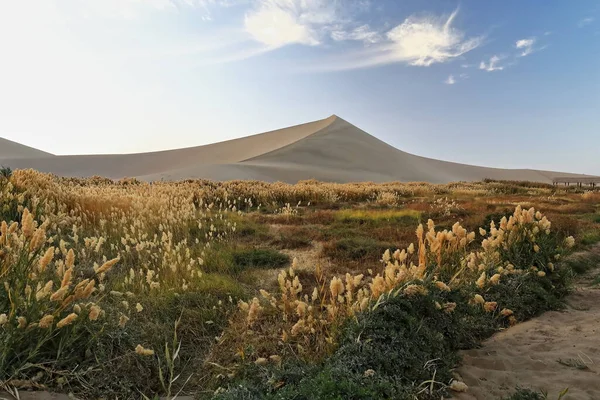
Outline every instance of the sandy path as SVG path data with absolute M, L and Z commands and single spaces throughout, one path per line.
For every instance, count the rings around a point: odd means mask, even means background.
M 574 293 L 567 298 L 567 310 L 548 312 L 539 317 L 497 334 L 483 344 L 482 348 L 463 352 L 463 365 L 457 371 L 469 387 L 469 392 L 455 396 L 462 400 L 500 399 L 512 393 L 517 385 L 535 390 L 544 390 L 548 392 L 550 400 L 555 400 L 563 389 L 570 388 L 563 400 L 600 400 L 600 286 L 591 286 L 592 277 L 597 276 L 600 270 L 596 269 L 577 282 Z M 561 364 L 557 360 L 576 360 L 582 369 Z

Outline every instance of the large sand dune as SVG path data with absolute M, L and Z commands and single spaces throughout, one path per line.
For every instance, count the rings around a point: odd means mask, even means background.
M 381 182 L 388 181 L 423 181 L 435 183 L 443 183 L 453 181 L 472 181 L 485 179 L 524 180 L 550 183 L 554 177 L 576 175 L 565 173 L 524 169 L 502 169 L 479 167 L 424 158 L 403 152 L 383 142 L 335 115 L 325 119 L 275 131 L 198 147 L 140 154 L 55 156 L 22 146 L 34 152 L 4 150 L 5 142 L 10 145 L 15 143 L 0 139 L 0 164 L 14 168 L 30 168 L 63 176 L 82 177 L 97 175 L 113 178 L 134 177 L 148 181 L 199 178 L 218 180 L 253 180 L 294 182 L 307 179 L 336 182 L 365 181 Z

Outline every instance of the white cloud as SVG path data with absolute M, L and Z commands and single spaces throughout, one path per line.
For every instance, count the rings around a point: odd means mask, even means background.
M 451 26 L 458 12 L 454 11 L 447 19 L 432 17 L 409 17 L 404 22 L 387 33 L 387 37 L 393 44 L 392 57 L 398 61 L 402 61 L 414 66 L 429 66 L 435 63 L 442 63 L 462 55 L 478 47 L 483 39 L 479 37 L 464 39 L 464 33 Z
M 533 38 L 523 39 L 516 41 L 515 46 L 517 49 L 521 49 L 522 51 L 520 54 L 521 57 L 524 57 L 534 52 L 535 51 L 534 46 L 536 42 L 536 37 L 531 37 Z
M 245 16 L 245 29 L 253 39 L 271 48 L 276 48 L 291 44 L 317 45 L 321 43 L 324 30 L 335 22 L 337 18 L 336 7 L 332 2 L 324 0 L 259 0 L 257 6 Z
M 480 66 L 479 64 L 479 69 L 484 70 L 489 72 L 496 71 L 500 71 L 504 69 L 504 66 L 500 66 L 499 63 L 501 60 L 500 56 L 495 55 L 490 58 L 490 59 L 488 63 L 481 61 Z
M 344 41 L 348 40 L 361 41 L 368 44 L 372 44 L 380 42 L 383 38 L 379 33 L 370 29 L 369 25 L 363 25 L 361 26 L 349 31 L 347 30 L 332 30 L 331 35 L 332 39 L 336 41 Z
M 426 16 L 410 16 L 402 23 L 387 32 L 378 43 L 369 46 L 358 51 L 344 54 L 322 62 L 319 66 L 312 66 L 308 69 L 331 70 L 344 70 L 364 68 L 394 63 L 402 63 L 414 66 L 429 66 L 436 63 L 443 63 L 448 62 L 478 47 L 483 41 L 483 37 L 474 37 L 466 38 L 464 32 L 452 26 L 458 11 L 454 11 L 451 15 L 446 17 Z
M 579 28 L 592 24 L 595 20 L 595 18 L 593 17 L 588 17 L 581 19 L 577 24 Z
M 446 84 L 451 85 L 453 85 L 457 82 L 456 81 L 453 75 L 449 75 L 447 79 L 443 82 Z

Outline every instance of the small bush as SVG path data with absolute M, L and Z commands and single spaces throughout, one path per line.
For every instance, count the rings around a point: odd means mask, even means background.
M 237 250 L 232 253 L 233 261 L 235 269 L 239 271 L 252 268 L 271 269 L 281 268 L 290 263 L 290 257 L 277 251 L 270 249 L 251 249 L 249 250 Z
M 539 277 L 535 274 L 527 273 L 528 274 L 507 276 L 496 285 L 491 286 L 483 295 L 487 301 L 495 301 L 503 307 L 512 310 L 517 320 L 522 321 L 530 319 L 541 314 L 546 311 L 561 309 L 564 305 L 561 299 L 568 293 L 568 279 L 565 272 L 563 275 L 553 274 L 554 281 L 549 277 Z
M 0 178 L 9 179 L 12 175 L 12 169 L 8 167 L 1 166 L 0 169 Z
M 600 232 L 596 231 L 597 232 L 590 232 L 586 233 L 581 237 L 580 242 L 583 245 L 589 246 L 597 243 L 600 242 Z
M 323 250 L 325 255 L 334 259 L 341 260 L 357 261 L 369 259 L 370 260 L 375 260 L 379 259 L 385 250 L 394 248 L 395 246 L 390 243 L 378 241 L 371 238 L 359 237 L 351 237 L 333 241 L 332 243 L 325 245 Z
M 312 243 L 311 236 L 313 235 L 307 229 L 303 228 L 290 228 L 280 231 L 278 237 L 273 240 L 272 244 L 278 248 L 283 249 L 299 249 L 311 247 Z
M 517 388 L 516 392 L 510 396 L 503 399 L 504 400 L 545 400 L 548 398 L 539 392 L 528 389 L 521 388 Z
M 335 215 L 336 220 L 346 223 L 356 223 L 363 224 L 370 223 L 374 224 L 383 221 L 404 224 L 414 224 L 419 221 L 421 217 L 421 212 L 409 209 L 377 210 L 365 210 L 346 209 L 338 211 Z

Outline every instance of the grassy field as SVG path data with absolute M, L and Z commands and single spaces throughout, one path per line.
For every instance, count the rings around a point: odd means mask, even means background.
M 307 181 L 292 185 L 279 183 L 194 181 L 146 184 L 129 179 L 115 182 L 98 177 L 84 180 L 59 178 L 29 170 L 5 171 L 0 179 L 0 286 L 0 382 L 8 389 L 36 388 L 76 394 L 83 398 L 149 398 L 187 394 L 197 398 L 244 399 L 439 399 L 441 395 L 464 389 L 462 383 L 453 380 L 452 371 L 459 361 L 456 351 L 474 346 L 495 332 L 548 310 L 560 308 L 571 278 L 586 267 L 561 261 L 570 251 L 600 242 L 600 192 L 522 182 L 488 182 L 433 185 L 424 183 L 356 184 L 331 184 Z

